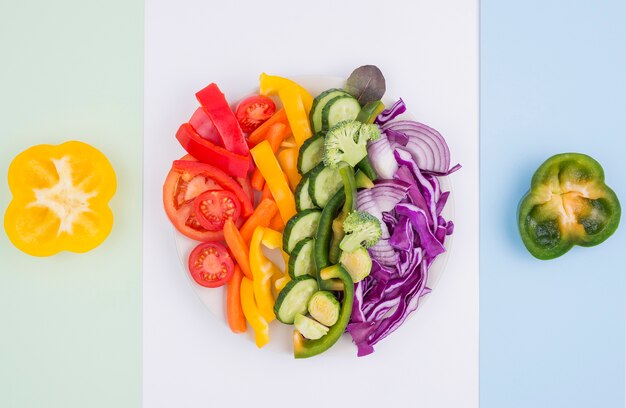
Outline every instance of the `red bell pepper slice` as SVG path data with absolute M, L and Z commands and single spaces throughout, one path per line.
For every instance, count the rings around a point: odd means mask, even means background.
M 189 123 L 193 128 L 202 138 L 206 139 L 215 144 L 219 146 L 223 146 L 221 138 L 211 119 L 208 115 L 203 107 L 199 107 L 194 113 L 190 119 Z
M 213 180 L 224 189 L 233 193 L 241 204 L 241 216 L 246 217 L 254 211 L 251 200 L 239 183 L 223 171 L 209 164 L 194 161 L 182 160 L 175 160 L 171 168 L 181 172 L 186 172 L 193 175 L 202 175 Z
M 202 162 L 210 164 L 218 168 L 235 177 L 246 177 L 251 165 L 250 156 L 246 156 L 235 154 L 225 148 L 218 146 L 203 138 L 197 133 L 189 123 L 186 123 L 181 125 L 176 134 L 176 137 L 184 149 L 195 158 Z
M 196 98 L 205 109 L 207 113 L 221 137 L 225 148 L 233 153 L 246 156 L 250 153 L 245 139 L 235 116 L 231 110 L 223 94 L 215 83 L 212 83 L 208 86 L 196 93 Z

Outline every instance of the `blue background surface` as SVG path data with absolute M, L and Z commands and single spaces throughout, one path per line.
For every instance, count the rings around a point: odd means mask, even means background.
M 533 171 L 552 154 L 570 151 L 587 153 L 598 160 L 605 169 L 606 181 L 620 197 L 623 208 L 626 204 L 626 1 L 538 1 L 510 2 L 483 0 L 481 4 L 481 167 L 480 388 L 481 408 L 550 407 L 624 407 L 625 327 L 626 219 L 622 221 L 617 233 L 601 245 L 591 248 L 576 248 L 554 261 L 537 261 L 525 249 L 519 237 L 516 224 L 516 208 L 521 197 L 527 191 Z

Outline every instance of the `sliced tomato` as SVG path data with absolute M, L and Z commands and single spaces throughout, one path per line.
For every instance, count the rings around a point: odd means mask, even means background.
M 247 217 L 253 210 L 250 199 L 237 182 L 223 172 L 209 165 L 195 161 L 190 157 L 185 156 L 184 160 L 178 160 L 174 162 L 163 186 L 163 201 L 165 210 L 168 217 L 177 230 L 189 238 L 200 241 L 218 241 L 223 239 L 223 231 L 210 231 L 203 227 L 198 220 L 194 208 L 194 199 L 206 191 L 211 190 L 225 190 L 233 193 L 240 205 L 242 215 Z
M 208 164 L 194 161 L 178 160 L 173 162 L 172 169 L 176 168 L 180 172 L 185 172 L 194 175 L 200 175 L 205 178 L 213 179 L 222 189 L 232 192 L 237 198 L 241 205 L 241 212 L 242 216 L 246 217 L 254 211 L 250 198 L 237 182 L 227 174 L 219 169 Z
M 223 146 L 221 138 L 215 126 L 203 107 L 199 107 L 194 113 L 190 119 L 189 123 L 198 134 L 203 138 L 208 140 L 214 144 L 219 146 Z
M 224 238 L 222 231 L 209 231 L 200 225 L 196 218 L 193 203 L 196 197 L 206 191 L 211 189 L 222 188 L 213 179 L 199 175 L 195 175 L 172 167 L 167 177 L 163 186 L 163 200 L 166 213 L 168 217 L 176 229 L 184 235 L 192 239 L 199 241 L 218 241 Z
M 215 242 L 203 242 L 194 248 L 189 257 L 188 264 L 189 270 L 195 282 L 202 286 L 212 288 L 221 286 L 227 283 L 233 275 L 234 269 L 234 263 L 228 251 L 222 244 Z
M 202 227 L 210 231 L 219 231 L 223 230 L 225 221 L 230 218 L 234 223 L 238 221 L 240 214 L 240 204 L 237 198 L 232 192 L 223 190 L 209 190 L 201 194 L 194 199 L 194 209 L 196 218 Z
M 254 95 L 243 100 L 239 103 L 236 109 L 235 116 L 243 132 L 250 133 L 253 131 L 266 121 L 275 113 L 276 107 L 273 101 L 268 97 L 260 95 Z

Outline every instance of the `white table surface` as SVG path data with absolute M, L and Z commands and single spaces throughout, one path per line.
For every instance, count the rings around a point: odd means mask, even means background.
M 457 0 L 378 2 L 371 1 L 265 2 L 230 2 L 146 0 L 144 215 L 143 311 L 144 319 L 144 408 L 171 407 L 264 406 L 404 406 L 469 408 L 478 406 L 478 2 Z M 258 75 L 263 71 L 287 77 L 308 74 L 346 76 L 358 65 L 377 64 L 386 76 L 388 91 L 403 98 L 416 117 L 440 131 L 449 142 L 453 162 L 463 163 L 463 169 L 451 177 L 455 198 L 456 228 L 450 261 L 440 282 L 424 306 L 396 332 L 376 346 L 375 354 L 359 359 L 355 353 L 323 355 L 307 360 L 294 360 L 290 354 L 257 349 L 247 338 L 230 333 L 223 321 L 214 317 L 195 296 L 177 256 L 173 233 L 161 205 L 161 186 L 173 159 L 184 154 L 174 136 L 178 126 L 189 118 L 196 106 L 194 92 L 215 81 L 229 98 L 256 87 Z

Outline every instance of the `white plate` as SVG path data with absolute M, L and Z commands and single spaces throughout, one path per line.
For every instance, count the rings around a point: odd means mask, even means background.
M 219 288 L 208 288 L 198 285 L 192 278 L 188 270 L 187 261 L 189 254 L 198 242 L 190 239 L 175 231 L 175 240 L 179 257 L 183 266 L 183 272 L 188 279 L 194 291 L 203 303 L 214 316 L 224 323 L 224 336 L 235 335 L 230 330 L 226 322 L 225 297 L 225 287 Z M 292 335 L 293 327 L 281 323 L 276 320 L 270 323 L 270 342 L 263 349 L 289 353 L 293 353 Z M 345 83 L 345 79 L 337 77 L 323 76 L 301 76 L 293 79 L 308 90 L 313 96 L 331 88 L 342 88 Z M 448 236 L 445 242 L 446 252 L 440 255 L 430 267 L 427 286 L 433 290 L 431 293 L 422 297 L 417 312 L 427 298 L 436 294 L 435 288 L 445 269 L 452 245 L 452 236 Z M 442 216 L 447 219 L 454 219 L 454 201 L 453 194 L 448 177 L 440 177 L 442 191 L 450 191 L 450 195 L 446 206 L 442 212 Z M 351 353 L 356 355 L 356 348 L 351 342 L 350 335 L 344 334 L 342 338 L 329 352 L 334 353 Z M 394 103 L 397 99 L 395 95 L 391 98 L 387 95 L 383 101 L 387 107 Z M 246 335 L 252 344 L 254 343 L 253 330 L 249 327 Z M 408 119 L 417 119 L 408 112 L 401 116 Z M 401 329 L 397 332 L 391 335 L 401 335 Z M 247 95 L 242 95 L 239 99 L 243 99 Z M 281 257 L 271 257 L 277 260 Z M 281 259 L 278 266 L 282 265 Z

